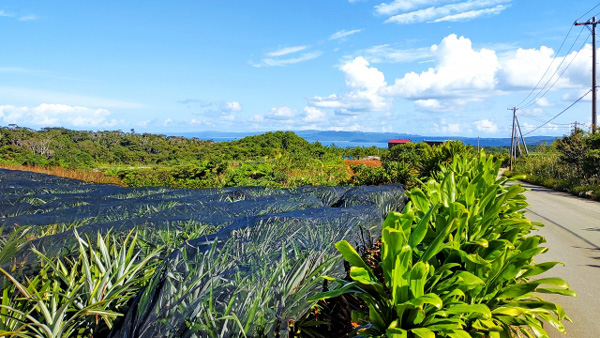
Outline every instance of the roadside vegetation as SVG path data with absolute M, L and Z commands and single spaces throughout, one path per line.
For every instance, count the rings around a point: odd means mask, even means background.
M 476 158 L 455 155 L 450 163 L 441 166 L 426 183 L 411 190 L 408 195 L 410 201 L 401 213 L 391 213 L 384 223 L 375 262 L 363 258 L 347 241 L 336 242 L 336 247 L 350 266 L 348 279 L 324 277 L 330 281 L 337 283 L 337 287 L 312 298 L 312 300 L 326 300 L 350 295 L 361 299 L 363 306 L 352 312 L 347 320 L 354 323 L 350 336 L 399 338 L 404 337 L 449 337 L 453 338 L 474 337 L 548 337 L 546 329 L 549 325 L 565 334 L 562 322 L 569 319 L 559 304 L 544 300 L 541 296 L 547 294 L 574 296 L 566 281 L 555 277 L 537 277 L 561 262 L 535 263 L 535 257 L 549 249 L 541 246 L 546 240 L 533 232 L 543 224 L 530 222 L 524 215 L 525 197 L 521 194 L 525 189 L 518 185 L 506 186 L 506 178 L 497 179 L 501 162 L 483 154 Z
M 525 175 L 524 180 L 528 182 L 545 186 L 556 190 L 569 192 L 579 196 L 600 200 L 600 134 L 590 134 L 580 130 L 576 130 L 572 134 L 561 139 L 557 139 L 552 145 L 540 145 L 528 156 L 519 158 L 514 167 L 514 171 L 507 174 Z

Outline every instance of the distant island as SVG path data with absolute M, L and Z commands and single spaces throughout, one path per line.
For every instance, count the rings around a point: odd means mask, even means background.
M 292 132 L 311 143 L 319 142 L 325 145 L 330 145 L 334 144 L 339 147 L 374 146 L 382 148 L 387 148 L 387 141 L 395 139 L 407 139 L 419 144 L 425 140 L 456 140 L 468 145 L 486 147 L 493 147 L 510 146 L 512 140 L 508 137 L 504 138 L 485 138 L 454 136 L 427 136 L 416 134 L 396 133 L 384 132 L 336 131 L 300 130 Z M 203 140 L 212 140 L 216 142 L 221 142 L 238 140 L 248 136 L 253 136 L 265 133 L 263 132 L 234 132 L 205 131 L 201 132 L 166 133 L 173 136 L 182 136 L 188 138 L 197 138 Z M 551 136 L 533 136 L 524 138 L 528 145 L 537 145 L 543 143 L 552 143 L 555 139 L 561 137 Z

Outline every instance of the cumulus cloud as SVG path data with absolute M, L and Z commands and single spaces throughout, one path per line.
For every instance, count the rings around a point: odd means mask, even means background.
M 331 35 L 330 34 L 329 40 L 333 40 L 342 39 L 348 36 L 361 32 L 364 29 L 355 29 L 353 30 L 348 30 L 350 31 L 345 30 L 341 30 Z
M 474 122 L 475 128 L 479 131 L 486 133 L 492 134 L 497 132 L 498 130 L 497 124 L 487 119 L 483 119 L 483 120 L 476 121 Z
M 592 47 L 587 45 L 579 51 L 575 51 L 563 57 L 555 57 L 555 52 L 550 48 L 543 46 L 538 49 L 518 49 L 513 53 L 509 54 L 508 58 L 502 62 L 502 67 L 497 74 L 500 85 L 507 89 L 532 88 L 537 86 L 541 88 L 547 85 L 557 89 L 576 88 L 587 86 L 590 80 L 589 75 L 591 71 L 591 63 Z M 564 70 L 567 65 L 569 65 L 565 72 Z
M 384 74 L 375 67 L 371 67 L 368 61 L 362 57 L 358 57 L 342 65 L 339 69 L 344 73 L 345 81 L 348 91 L 344 94 L 339 96 L 335 94 L 325 97 L 314 97 L 311 101 L 312 105 L 319 108 L 330 108 L 336 110 L 336 114 L 345 115 L 349 115 L 360 114 L 366 112 L 385 111 L 389 109 L 391 105 L 391 100 L 380 95 L 380 90 L 386 86 Z
M 443 97 L 471 95 L 474 100 L 483 92 L 494 90 L 495 84 L 495 74 L 499 66 L 497 58 L 494 51 L 483 49 L 479 51 L 473 50 L 472 45 L 469 39 L 452 34 L 445 38 L 440 45 L 432 45 L 431 50 L 435 60 L 436 66 L 420 73 L 412 72 L 405 74 L 404 78 L 396 79 L 394 84 L 385 90 L 387 95 L 415 99 L 426 99 Z
M 470 0 L 462 2 L 449 4 L 438 7 L 434 6 L 413 11 L 403 13 L 392 16 L 385 21 L 386 23 L 409 24 L 428 22 L 435 22 L 438 18 L 441 21 L 462 21 L 471 19 L 485 15 L 499 14 L 509 6 L 507 5 L 498 6 L 500 4 L 509 2 L 512 0 Z M 423 1 L 421 4 L 425 4 Z
M 305 107 L 304 108 L 304 116 L 302 120 L 307 123 L 324 122 L 326 119 L 326 113 L 314 107 L 307 106 Z
M 93 127 L 106 126 L 112 123 L 108 118 L 111 113 L 105 109 L 97 109 L 79 106 L 72 106 L 61 104 L 52 104 L 44 103 L 34 107 L 18 107 L 10 105 L 6 105 L 0 106 L 0 118 L 7 124 L 25 124 L 40 127 L 68 126 L 79 127 Z
M 265 119 L 274 120 L 289 120 L 293 119 L 297 116 L 297 112 L 293 109 L 288 107 L 283 106 L 285 107 L 273 108 L 266 114 L 264 116 Z

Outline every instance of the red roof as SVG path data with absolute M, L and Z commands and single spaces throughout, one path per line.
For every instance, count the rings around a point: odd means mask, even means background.
M 408 140 L 391 140 L 387 143 L 392 144 L 404 144 L 409 143 L 412 141 Z

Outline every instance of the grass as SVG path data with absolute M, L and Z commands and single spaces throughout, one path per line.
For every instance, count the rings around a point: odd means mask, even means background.
M 44 174 L 61 177 L 79 180 L 87 182 L 104 183 L 119 184 L 117 185 L 126 186 L 124 182 L 117 177 L 113 177 L 107 176 L 100 172 L 92 170 L 81 170 L 69 169 L 58 167 L 47 168 L 34 166 L 29 166 L 9 164 L 0 164 L 0 168 L 10 170 L 15 170 L 31 172 Z

